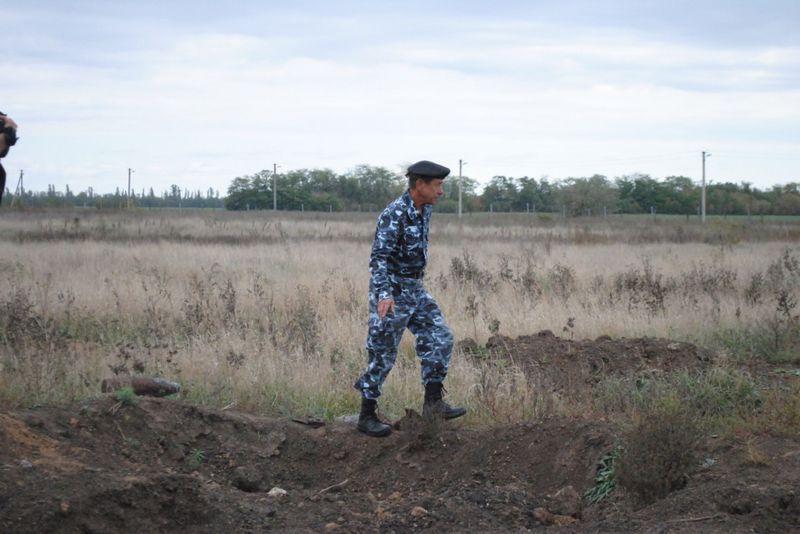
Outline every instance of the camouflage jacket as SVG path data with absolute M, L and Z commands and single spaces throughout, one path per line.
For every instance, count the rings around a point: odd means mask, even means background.
M 373 289 L 377 292 L 379 301 L 393 297 L 392 286 L 393 279 L 415 275 L 424 271 L 427 260 L 428 234 L 432 208 L 429 204 L 423 207 L 421 216 L 417 211 L 408 191 L 389 204 L 379 216 L 370 259 L 370 268 Z

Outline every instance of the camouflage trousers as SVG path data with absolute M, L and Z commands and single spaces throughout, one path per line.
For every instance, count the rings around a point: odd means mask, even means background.
M 397 355 L 397 347 L 406 328 L 410 329 L 416 340 L 416 352 L 421 364 L 421 375 L 423 384 L 443 382 L 447 374 L 453 347 L 453 335 L 433 297 L 425 290 L 422 280 L 403 278 L 392 278 L 394 304 L 394 311 L 387 314 L 382 321 L 377 314 L 377 292 L 370 283 L 369 312 L 369 327 L 367 340 L 368 364 L 366 369 L 354 385 L 366 399 L 376 399 L 381 395 L 383 383 L 394 365 Z

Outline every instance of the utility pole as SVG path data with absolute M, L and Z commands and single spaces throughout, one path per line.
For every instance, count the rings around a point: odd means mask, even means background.
M 136 171 L 128 167 L 128 177 L 127 198 L 127 207 L 130 208 L 132 204 L 131 201 L 131 174 Z
M 22 195 L 24 194 L 24 190 L 23 181 L 24 172 L 21 168 L 20 174 L 14 195 L 10 207 L 13 207 L 16 202 L 22 203 Z
M 277 167 L 277 163 L 273 163 L 273 211 L 277 211 L 277 183 L 276 179 Z
M 459 159 L 459 171 L 458 194 L 458 214 L 459 220 L 462 216 L 462 166 L 467 163 Z
M 702 173 L 701 196 L 701 223 L 705 225 L 706 213 L 706 159 L 712 155 L 706 151 L 702 151 Z

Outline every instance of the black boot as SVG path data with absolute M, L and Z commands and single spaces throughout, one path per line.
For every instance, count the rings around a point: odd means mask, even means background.
M 441 417 L 445 419 L 452 419 L 466 415 L 466 409 L 461 407 L 452 407 L 443 400 L 443 387 L 442 383 L 429 383 L 425 385 L 425 396 L 423 408 L 423 417 Z
M 358 430 L 370 436 L 377 437 L 387 436 L 391 431 L 391 427 L 379 420 L 376 414 L 377 400 L 362 398 L 362 403 L 361 410 L 357 426 Z

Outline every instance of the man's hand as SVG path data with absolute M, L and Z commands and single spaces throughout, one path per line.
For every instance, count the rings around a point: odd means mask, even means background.
M 377 312 L 380 320 L 383 320 L 387 313 L 391 311 L 393 314 L 394 310 L 395 303 L 393 299 L 384 299 L 379 302 L 377 308 Z

